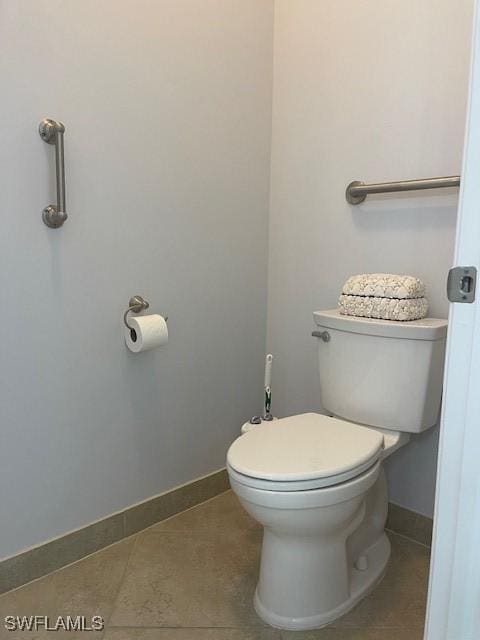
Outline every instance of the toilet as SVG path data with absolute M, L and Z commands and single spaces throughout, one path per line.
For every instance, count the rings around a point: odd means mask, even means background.
M 319 399 L 327 414 L 305 413 L 265 423 L 237 438 L 230 447 L 227 456 L 227 469 L 232 489 L 245 509 L 264 529 L 259 578 L 254 600 L 255 609 L 262 620 L 275 627 L 293 630 L 316 628 L 327 625 L 348 611 L 373 589 L 383 576 L 390 556 L 390 544 L 384 530 L 387 514 L 388 497 L 383 460 L 408 442 L 411 433 L 418 433 L 436 425 L 440 411 L 447 321 L 431 318 L 407 322 L 389 321 L 345 316 L 334 310 L 314 312 L 320 378 Z

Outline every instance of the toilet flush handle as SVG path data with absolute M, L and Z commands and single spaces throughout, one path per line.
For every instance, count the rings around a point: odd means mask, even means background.
M 329 332 L 325 330 L 326 331 L 319 332 L 321 331 L 313 331 L 311 336 L 322 339 L 325 342 L 329 342 L 331 338 Z

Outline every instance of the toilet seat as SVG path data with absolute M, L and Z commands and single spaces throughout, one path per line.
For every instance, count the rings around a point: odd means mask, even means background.
M 260 479 L 245 475 L 238 472 L 229 465 L 227 467 L 230 478 L 243 485 L 249 488 L 275 492 L 303 492 L 312 490 L 333 487 L 345 483 L 350 480 L 354 479 L 373 467 L 378 459 L 377 457 L 375 460 L 352 470 L 352 472 L 324 478 L 317 478 L 301 481 L 273 481 Z
M 236 481 L 249 487 L 274 491 L 302 491 L 331 486 L 342 483 L 361 474 L 373 465 L 380 458 L 383 448 L 383 435 L 377 431 L 339 419 L 313 413 L 307 413 L 286 418 L 264 425 L 243 435 L 232 444 L 227 455 L 227 463 L 229 472 Z

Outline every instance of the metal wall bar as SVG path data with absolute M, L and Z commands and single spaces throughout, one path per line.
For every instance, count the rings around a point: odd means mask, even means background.
M 41 138 L 47 143 L 55 146 L 56 176 L 56 184 L 57 200 L 56 204 L 52 204 L 45 207 L 42 213 L 42 218 L 45 224 L 51 228 L 58 228 L 63 225 L 68 216 L 66 211 L 65 182 L 64 149 L 64 136 L 65 128 L 62 122 L 47 118 L 41 121 L 39 127 L 39 133 Z
M 346 193 L 346 199 L 351 204 L 358 204 L 364 201 L 368 194 L 372 194 L 408 191 L 450 187 L 458 187 L 460 184 L 460 176 L 448 176 L 442 177 L 381 183 L 366 184 L 359 181 L 353 181 L 347 186 Z

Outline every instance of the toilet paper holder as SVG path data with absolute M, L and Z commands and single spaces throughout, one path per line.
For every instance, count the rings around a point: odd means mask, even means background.
M 128 309 L 125 311 L 123 319 L 126 326 L 130 331 L 135 330 L 128 324 L 128 314 L 131 312 L 135 313 L 139 313 L 144 310 L 148 309 L 150 305 L 149 302 L 139 295 L 136 295 L 130 298 L 129 303 Z M 165 317 L 165 321 L 167 321 L 169 317 Z
M 129 330 L 134 329 L 129 324 L 127 319 L 129 312 L 139 313 L 143 310 L 149 309 L 149 302 L 145 300 L 142 296 L 136 295 L 131 297 L 129 301 L 129 305 L 127 310 L 125 311 L 123 319 L 124 319 L 124 323 Z

